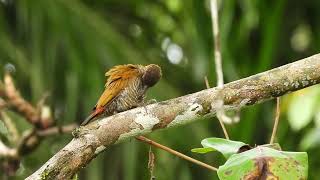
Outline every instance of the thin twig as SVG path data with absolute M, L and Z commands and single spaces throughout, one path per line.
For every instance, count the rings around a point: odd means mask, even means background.
M 210 170 L 216 171 L 218 170 L 217 168 L 210 165 L 209 165 L 197 160 L 185 155 L 170 148 L 153 141 L 143 136 L 139 136 L 135 138 L 141 141 L 149 144 L 155 147 L 159 148 L 168 152 L 174 155 L 191 162 L 201 166 Z
M 39 114 L 33 106 L 22 97 L 17 89 L 16 89 L 11 76 L 9 73 L 6 73 L 4 77 L 5 93 L 8 99 L 8 103 L 14 107 L 17 111 L 25 117 L 31 124 L 35 124 L 39 123 Z
M 274 142 L 274 141 L 278 127 L 280 112 L 280 97 L 277 97 L 276 103 L 277 102 L 276 108 L 276 112 L 274 124 L 272 133 L 270 141 L 270 144 L 273 144 Z
M 32 152 L 33 152 L 34 149 L 37 148 L 40 143 L 41 139 L 37 135 L 35 132 L 37 131 L 34 129 L 27 129 L 29 130 L 25 130 L 22 134 L 22 136 L 19 143 L 17 147 L 18 154 L 22 157 Z
M 222 63 L 220 45 L 219 25 L 218 24 L 218 15 L 217 0 L 210 0 L 211 8 L 212 26 L 214 38 L 214 52 L 215 66 L 217 77 L 217 87 L 222 90 L 224 86 Z M 229 136 L 223 122 L 223 119 L 228 119 L 224 112 L 223 107 L 224 102 L 223 101 L 222 96 L 219 97 L 221 101 L 220 103 L 220 107 L 218 107 L 217 116 L 217 117 L 222 128 L 226 139 L 229 139 Z
M 226 129 L 224 125 L 222 120 L 221 120 L 222 118 L 221 117 L 225 114 L 218 114 L 220 111 L 217 111 L 217 116 L 218 119 L 221 127 L 226 138 L 226 139 L 230 139 Z M 206 86 L 207 90 L 208 89 L 210 88 L 209 83 L 206 75 L 204 78 Z
M 220 125 L 222 128 L 225 138 L 229 140 L 230 138 L 226 129 L 222 120 L 222 118 L 221 117 L 225 114 L 222 114 L 221 110 L 219 111 L 217 111 L 217 117 L 219 121 Z
M 219 30 L 218 19 L 218 15 L 217 0 L 211 0 L 210 5 L 211 3 L 211 8 L 212 26 L 214 38 L 214 47 L 215 63 L 217 78 L 217 87 L 222 89 L 224 84 L 223 76 L 222 63 L 220 47 L 220 39 Z
M 11 73 L 6 72 L 4 78 L 4 89 L 5 93 L 4 95 L 7 99 L 7 103 L 12 106 L 15 110 L 23 116 L 24 116 L 27 121 L 35 126 L 40 129 L 45 129 L 52 126 L 53 124 L 53 118 L 50 116 L 46 116 L 46 118 L 42 117 L 43 113 L 41 112 L 45 109 L 50 109 L 45 107 L 44 105 L 40 107 L 39 106 L 45 101 L 40 100 L 40 103 L 38 103 L 38 107 L 35 107 L 30 103 L 24 99 L 16 88 L 14 84 L 13 80 L 10 74 Z
M 42 137 L 47 136 L 63 133 L 71 133 L 74 129 L 78 127 L 78 125 L 74 123 L 72 124 L 67 125 L 60 127 L 52 127 L 47 129 L 41 130 L 39 130 L 36 132 L 38 136 Z

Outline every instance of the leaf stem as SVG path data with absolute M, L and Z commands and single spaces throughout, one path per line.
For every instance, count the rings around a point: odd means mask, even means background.
M 274 142 L 274 141 L 278 127 L 280 112 L 280 97 L 277 97 L 276 103 L 277 101 L 276 109 L 276 113 L 275 120 L 272 133 L 270 141 L 270 144 L 273 144 Z
M 159 148 L 172 154 L 186 160 L 191 162 L 208 169 L 213 171 L 217 171 L 218 170 L 217 168 L 202 162 L 185 155 L 170 148 L 166 146 L 160 144 L 147 138 L 143 136 L 139 136 L 135 138 L 138 140 L 144 142 L 153 146 Z

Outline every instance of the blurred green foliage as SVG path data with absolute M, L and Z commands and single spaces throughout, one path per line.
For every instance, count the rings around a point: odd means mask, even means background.
M 23 95 L 35 104 L 47 91 L 51 94 L 49 103 L 53 108 L 58 125 L 82 121 L 90 111 L 103 89 L 105 79 L 104 72 L 114 65 L 127 63 L 144 64 L 155 63 L 161 65 L 164 76 L 160 83 L 149 91 L 148 97 L 161 101 L 205 89 L 203 77 L 207 75 L 212 87 L 215 83 L 211 24 L 208 0 L 129 0 L 125 1 L 109 0 L 53 0 L 49 1 L 35 0 L 0 0 L 0 74 L 3 74 L 5 64 L 12 63 L 16 69 L 14 76 L 17 85 Z M 245 0 L 220 1 L 220 29 L 224 74 L 227 82 L 248 76 L 317 53 L 320 46 L 320 1 L 316 0 L 303 1 L 293 0 L 259 0 L 255 1 Z M 91 162 L 79 175 L 80 179 L 98 180 L 103 179 L 117 180 L 149 179 L 149 173 L 147 168 L 148 146 L 133 140 L 129 142 L 114 146 Z M 298 130 L 287 121 L 287 112 L 291 106 L 293 96 L 285 96 L 282 106 L 282 113 L 278 136 L 278 140 L 284 150 L 297 151 L 302 149 L 308 151 L 309 159 L 309 179 L 315 179 L 320 176 L 320 142 L 320 138 L 319 107 L 303 126 Z M 200 140 L 209 137 L 222 137 L 223 134 L 216 119 L 207 119 L 183 127 L 152 133 L 151 138 L 191 156 L 217 166 L 223 163 L 221 157 L 213 155 L 195 155 L 190 152 L 191 148 L 198 146 Z M 254 145 L 267 143 L 271 132 L 274 113 L 274 102 L 268 102 L 242 110 L 241 121 L 237 124 L 228 126 L 231 138 Z M 155 176 L 159 179 L 217 179 L 216 173 L 191 164 L 160 150 L 154 149 L 156 157 Z M 71 134 L 47 138 L 34 153 L 25 158 L 17 174 L 16 179 L 22 179 L 38 168 L 70 140 Z M 23 128 L 26 123 L 20 118 L 16 118 L 17 124 Z M 303 116 L 304 110 L 298 116 Z

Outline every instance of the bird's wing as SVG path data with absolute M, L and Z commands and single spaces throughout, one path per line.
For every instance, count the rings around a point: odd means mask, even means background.
M 96 105 L 96 108 L 108 106 L 107 105 L 110 103 L 118 96 L 123 89 L 127 86 L 128 80 L 122 79 L 120 78 L 108 84 L 105 89 L 103 93 L 100 97 Z
M 96 108 L 102 107 L 106 107 L 110 103 L 126 88 L 132 79 L 137 77 L 139 73 L 138 70 L 131 65 L 123 65 L 112 69 L 108 72 L 105 74 L 109 77 L 105 86 L 105 89 L 103 93 L 99 99 L 96 105 Z

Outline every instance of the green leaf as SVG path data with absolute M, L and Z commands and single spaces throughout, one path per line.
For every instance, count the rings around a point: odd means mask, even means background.
M 308 171 L 308 156 L 306 152 L 289 152 L 279 151 L 271 148 L 259 146 L 255 148 L 244 152 L 239 154 L 235 154 L 230 157 L 224 165 L 219 167 L 218 172 L 219 179 L 223 180 L 246 179 L 260 179 L 262 176 L 266 179 L 307 179 Z
M 191 149 L 191 152 L 203 154 L 214 151 L 217 151 L 215 149 L 208 147 L 204 147 L 206 148 L 197 148 Z
M 213 151 L 218 151 L 223 154 L 224 157 L 227 158 L 234 154 L 238 152 L 239 148 L 246 145 L 245 143 L 237 141 L 233 141 L 221 138 L 207 138 L 203 140 L 202 139 L 201 143 L 204 148 L 197 148 L 192 150 L 192 152 L 201 153 L 205 153 Z
M 295 93 L 291 102 L 288 109 L 288 117 L 289 123 L 293 130 L 298 131 L 305 127 L 306 126 L 311 122 L 315 114 L 316 106 L 318 99 L 316 98 L 319 93 L 319 89 L 317 88 L 311 88 L 302 92 L 296 93 Z
M 304 136 L 302 139 L 302 142 L 301 140 L 299 148 L 303 150 L 307 150 L 309 149 L 320 145 L 320 128 L 315 128 L 308 130 L 308 131 Z

